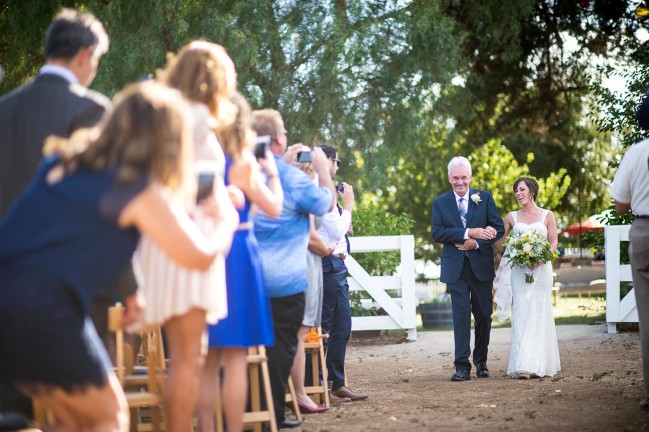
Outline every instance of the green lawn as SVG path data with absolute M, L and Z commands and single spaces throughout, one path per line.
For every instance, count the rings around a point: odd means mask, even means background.
M 605 321 L 606 303 L 604 297 L 591 297 L 583 296 L 581 299 L 576 296 L 569 296 L 567 297 L 557 297 L 557 303 L 554 307 L 555 324 L 559 325 L 570 324 L 592 324 Z M 494 314 L 492 327 L 496 328 L 503 327 L 509 327 L 511 324 L 509 320 L 504 323 L 500 322 Z
M 591 297 L 583 296 L 581 299 L 576 296 L 570 296 L 566 297 L 557 297 L 557 303 L 554 307 L 555 322 L 557 325 L 574 324 L 594 324 L 600 322 L 605 322 L 606 300 L 602 297 Z M 494 314 L 492 326 L 494 328 L 510 327 L 511 323 L 509 319 L 502 324 Z M 418 330 L 423 331 L 446 330 L 452 330 L 452 327 L 435 329 L 424 329 L 421 323 L 421 317 L 418 315 Z

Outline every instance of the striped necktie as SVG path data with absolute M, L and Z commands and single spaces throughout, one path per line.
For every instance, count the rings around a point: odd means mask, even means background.
M 466 212 L 467 214 L 466 208 L 464 202 L 465 198 L 460 198 L 458 201 L 458 208 L 463 225 L 466 229 Z

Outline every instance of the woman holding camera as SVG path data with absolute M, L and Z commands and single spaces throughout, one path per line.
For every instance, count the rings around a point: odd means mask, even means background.
M 136 255 L 136 261 L 141 271 L 143 290 L 148 301 L 143 320 L 148 324 L 163 324 L 168 344 L 170 363 L 164 398 L 167 428 L 172 431 L 186 430 L 194 414 L 199 391 L 200 367 L 203 363 L 202 340 L 207 323 L 214 323 L 227 314 L 225 279 L 225 250 L 206 271 L 191 270 L 175 264 L 165 252 L 147 237 L 143 237 Z M 199 170 L 199 191 L 204 190 L 215 197 L 222 220 L 217 222 L 208 217 L 200 196 L 194 193 L 175 203 L 188 213 L 206 236 L 219 230 L 224 241 L 229 245 L 238 222 L 236 211 L 229 199 L 223 180 L 225 158 L 212 129 L 224 127 L 229 123 L 232 109 L 227 97 L 236 87 L 236 74 L 234 65 L 222 46 L 203 41 L 193 41 L 181 49 L 161 74 L 160 80 L 170 87 L 177 89 L 190 101 L 193 124 L 194 167 Z M 202 184 L 202 179 L 208 179 L 207 184 Z
M 236 108 L 234 122 L 219 133 L 219 141 L 226 151 L 225 183 L 239 188 L 245 196 L 245 204 L 239 211 L 240 224 L 234 236 L 231 250 L 226 259 L 226 280 L 228 303 L 228 317 L 209 327 L 209 348 L 201 382 L 199 418 L 200 431 L 213 431 L 216 392 L 221 391 L 227 431 L 242 431 L 242 420 L 247 394 L 247 369 L 246 356 L 248 347 L 260 345 L 270 345 L 274 343 L 272 319 L 269 301 L 265 286 L 257 244 L 250 215 L 253 204 L 272 218 L 280 215 L 283 202 L 283 193 L 275 162 L 269 149 L 261 143 L 257 160 L 252 152 L 256 136 L 251 127 L 251 110 L 243 95 L 232 93 L 230 100 Z M 222 390 L 218 382 L 218 373 L 221 365 L 224 369 Z
M 0 327 L 0 386 L 14 385 L 29 396 L 38 398 L 54 415 L 56 430 L 128 430 L 128 406 L 105 349 L 89 316 L 92 303 L 129 263 L 141 233 L 152 239 L 175 261 L 189 268 L 206 270 L 229 243 L 220 230 L 209 236 L 203 235 L 185 212 L 179 210 L 171 198 L 191 188 L 191 142 L 186 138 L 190 125 L 187 103 L 178 92 L 153 82 L 131 86 L 117 95 L 114 108 L 99 129 L 81 131 L 67 140 L 52 137 L 46 144 L 47 155 L 33 180 L 0 223 L 0 314 L 4 325 Z

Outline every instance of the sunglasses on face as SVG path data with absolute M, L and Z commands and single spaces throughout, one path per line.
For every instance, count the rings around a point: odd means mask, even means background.
M 340 166 L 340 162 L 342 161 L 336 158 L 332 158 L 330 159 L 336 163 L 339 168 Z

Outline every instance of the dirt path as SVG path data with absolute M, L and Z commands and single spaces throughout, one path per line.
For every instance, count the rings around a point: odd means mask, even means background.
M 649 430 L 649 414 L 638 411 L 638 404 L 643 393 L 643 385 L 638 333 L 606 334 L 604 325 L 557 326 L 562 365 L 562 371 L 553 378 L 530 380 L 513 380 L 505 377 L 511 329 L 492 329 L 489 363 L 491 378 L 456 383 L 449 380 L 453 372 L 453 335 L 451 331 L 435 332 L 420 332 L 416 342 L 406 342 L 396 337 L 384 337 L 380 340 L 355 340 L 350 343 L 347 366 L 350 386 L 371 394 L 369 401 L 339 404 L 326 414 L 306 416 L 301 431 L 343 431 L 350 432 L 373 431 L 552 431 L 632 431 Z

